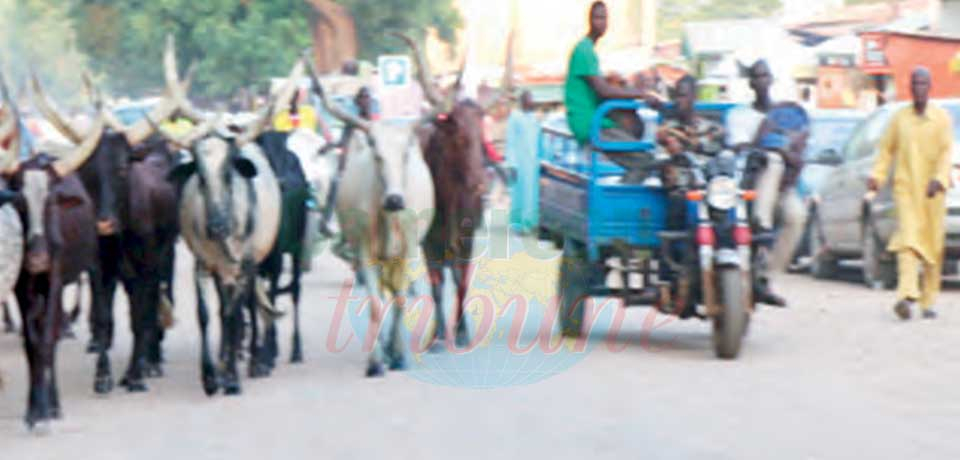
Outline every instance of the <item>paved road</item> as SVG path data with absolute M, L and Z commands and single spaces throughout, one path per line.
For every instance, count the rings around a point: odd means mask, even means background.
M 349 273 L 340 261 L 323 255 L 306 279 L 304 307 L 306 365 L 282 364 L 269 380 L 245 380 L 243 396 L 205 398 L 200 389 L 197 339 L 188 256 L 182 256 L 177 286 L 178 322 L 167 341 L 167 377 L 151 382 L 149 394 L 92 395 L 93 358 L 83 353 L 86 331 L 60 347 L 59 366 L 65 416 L 46 437 L 31 436 L 22 425 L 25 369 L 17 337 L 0 336 L 0 368 L 6 372 L 7 388 L 0 391 L 0 458 L 5 459 L 341 459 L 523 458 L 696 459 L 903 459 L 957 459 L 960 452 L 960 296 L 956 289 L 945 293 L 939 321 L 899 323 L 890 314 L 891 293 L 866 290 L 852 281 L 822 282 L 795 275 L 780 281 L 781 290 L 794 302 L 790 310 L 763 310 L 754 320 L 742 358 L 734 363 L 713 360 L 707 323 L 671 321 L 646 309 L 629 309 L 615 341 L 605 344 L 606 329 L 598 332 L 585 353 L 560 363 L 543 357 L 503 361 L 499 367 L 448 354 L 411 360 L 416 369 L 377 380 L 362 379 L 365 357 L 359 338 L 337 353 L 329 350 L 327 342 L 335 315 L 334 298 Z M 515 292 L 536 298 L 554 290 L 556 258 L 497 259 L 493 248 L 476 275 L 494 301 Z M 126 365 L 129 337 L 123 328 L 113 355 L 115 375 Z M 334 345 L 340 347 L 352 331 L 349 311 Z M 505 339 L 495 333 L 495 339 L 476 350 L 491 349 Z M 283 322 L 284 353 L 288 353 L 288 322 Z M 536 333 L 537 324 L 525 324 L 525 337 Z M 491 375 L 470 375 L 469 368 L 484 369 Z

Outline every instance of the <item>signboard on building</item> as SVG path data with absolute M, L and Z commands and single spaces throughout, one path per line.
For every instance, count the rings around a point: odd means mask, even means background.
M 387 55 L 378 57 L 378 74 L 376 95 L 380 102 L 382 119 L 415 119 L 420 116 L 423 99 L 422 92 L 414 78 L 412 61 L 407 55 Z

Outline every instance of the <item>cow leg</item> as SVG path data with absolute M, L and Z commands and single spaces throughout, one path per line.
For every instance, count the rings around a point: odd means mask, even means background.
M 293 318 L 293 330 L 290 362 L 295 364 L 303 362 L 302 343 L 300 325 L 300 309 L 301 277 L 302 275 L 300 263 L 300 255 L 296 253 L 293 257 L 293 269 L 290 287 L 290 291 L 293 302 L 294 315 Z
M 107 297 L 103 283 L 103 278 L 100 270 L 95 269 L 90 272 L 90 283 L 92 292 L 90 317 L 92 336 L 86 352 L 97 354 L 94 384 L 94 391 L 98 394 L 107 394 L 113 391 L 114 385 L 112 374 L 112 367 L 109 356 L 109 350 L 111 345 L 113 330 L 112 302 L 106 302 Z
M 129 392 L 144 392 L 148 390 L 145 380 L 144 372 L 149 321 L 148 305 L 157 296 L 150 296 L 157 281 L 151 279 L 140 282 L 133 282 L 125 284 L 130 295 L 130 306 L 131 330 L 134 337 L 129 365 L 124 377 L 119 383 L 127 388 Z M 154 314 L 154 323 L 156 319 Z
M 436 314 L 436 326 L 433 340 L 429 348 L 429 353 L 439 353 L 444 350 L 447 337 L 447 324 L 445 318 L 443 298 L 443 290 L 445 282 L 445 268 L 443 263 L 430 262 L 428 271 L 434 304 L 434 310 Z
M 265 334 L 263 354 L 264 362 L 271 370 L 275 368 L 276 364 L 276 359 L 279 354 L 277 329 L 275 321 L 271 321 L 266 328 Z M 269 288 L 268 295 L 271 305 L 276 305 L 279 294 L 279 279 L 282 268 L 282 263 L 280 267 L 272 266 L 269 270 Z
M 16 325 L 13 320 L 8 301 L 4 300 L 0 306 L 2 309 L 3 320 L 3 324 L 4 332 L 8 334 L 12 334 L 17 332 Z
M 365 375 L 368 377 L 382 377 L 385 373 L 383 362 L 384 355 L 380 339 L 380 330 L 382 323 L 382 319 L 381 315 L 382 307 L 376 303 L 382 303 L 381 292 L 379 277 L 373 268 L 366 262 L 371 259 L 365 254 L 361 253 L 359 260 L 358 271 L 363 273 L 363 280 L 370 296 L 370 313 L 369 330 L 374 334 L 371 352 L 368 358 L 368 363 Z
M 246 280 L 240 280 L 239 283 L 224 284 L 223 291 L 225 295 L 221 302 L 221 314 L 222 334 L 225 338 L 225 359 L 222 366 L 223 372 L 222 379 L 225 395 L 239 395 L 242 391 L 237 367 L 239 350 L 242 346 L 244 322 L 243 317 L 243 306 L 247 302 L 251 287 Z
M 174 302 L 173 287 L 175 267 L 175 241 L 170 241 L 165 244 L 167 254 L 164 258 L 163 265 L 161 269 L 161 276 L 162 282 L 160 288 L 161 302 L 161 309 L 158 313 L 164 319 L 162 327 L 158 327 L 150 350 L 150 355 L 148 359 L 150 363 L 159 367 L 165 362 L 162 346 L 167 327 L 172 327 L 174 320 Z
M 470 341 L 466 318 L 464 314 L 464 302 L 468 289 L 470 273 L 470 264 L 467 262 L 458 262 L 453 271 L 453 275 L 457 290 L 457 302 L 455 308 L 455 321 L 456 331 L 455 342 L 456 346 L 460 348 L 468 346 Z
M 87 348 L 87 353 L 99 353 L 102 348 L 105 352 L 111 349 L 114 332 L 113 301 L 117 285 L 116 273 L 108 268 L 96 268 L 90 271 L 90 285 L 92 293 L 91 328 L 93 334 Z
M 265 356 L 266 344 L 260 341 L 260 323 L 259 306 L 253 293 L 254 286 L 251 284 L 246 295 L 244 304 L 250 317 L 251 331 L 251 336 L 249 346 L 249 366 L 248 373 L 249 377 L 254 378 L 266 377 L 270 375 L 271 370 L 266 364 L 264 358 Z M 264 334 L 268 329 L 275 328 L 273 320 L 265 321 L 264 328 Z M 260 282 L 257 278 L 253 276 L 253 283 Z
M 406 293 L 394 293 L 394 316 L 391 323 L 390 336 L 388 340 L 387 351 L 387 357 L 389 361 L 389 369 L 397 371 L 407 370 L 407 366 L 402 338 L 400 332 L 400 326 L 403 320 L 404 309 L 406 304 Z
M 43 417 L 40 408 L 42 396 L 43 369 L 40 357 L 41 338 L 40 333 L 42 321 L 37 317 L 33 317 L 29 314 L 37 302 L 42 302 L 42 296 L 34 292 L 35 287 L 28 285 L 35 284 L 31 281 L 25 280 L 23 275 L 17 285 L 17 291 L 18 305 L 23 324 L 21 333 L 24 351 L 28 362 L 29 378 L 29 386 L 27 402 L 27 410 L 24 420 L 29 429 L 33 429 L 37 423 L 42 422 Z
M 204 281 L 209 280 L 210 275 L 204 268 L 197 264 L 195 271 L 195 284 L 197 303 L 198 322 L 200 327 L 201 337 L 201 368 L 203 388 L 205 393 L 209 396 L 216 394 L 219 389 L 219 382 L 211 354 L 208 337 L 209 312 L 204 294 Z

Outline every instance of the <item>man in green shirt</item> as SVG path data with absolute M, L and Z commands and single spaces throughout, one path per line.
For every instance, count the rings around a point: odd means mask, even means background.
M 588 35 L 577 44 L 571 53 L 565 85 L 565 100 L 568 124 L 573 135 L 580 145 L 585 145 L 589 142 L 590 126 L 595 113 L 602 101 L 612 99 L 646 99 L 650 95 L 643 90 L 617 87 L 606 82 L 601 74 L 595 44 L 606 32 L 608 14 L 606 4 L 602 1 L 596 1 L 591 5 L 589 17 L 590 29 Z M 606 140 L 617 141 L 637 141 L 636 137 L 628 131 L 619 127 L 612 120 L 604 119 L 601 136 Z M 617 154 L 607 153 L 608 157 L 630 171 L 647 162 L 646 155 L 640 156 L 634 153 Z

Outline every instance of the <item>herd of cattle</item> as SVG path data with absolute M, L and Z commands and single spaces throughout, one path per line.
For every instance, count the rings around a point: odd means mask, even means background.
M 118 280 L 129 297 L 133 346 L 126 371 L 118 383 L 130 391 L 147 391 L 145 379 L 162 375 L 164 329 L 170 325 L 176 240 L 181 236 L 196 258 L 195 282 L 201 338 L 201 376 L 206 395 L 241 393 L 238 363 L 244 343 L 248 341 L 249 377 L 268 376 L 278 356 L 275 322 L 283 315 L 274 306 L 279 294 L 291 294 L 294 306 L 291 362 L 302 361 L 299 309 L 302 244 L 307 244 L 310 182 L 330 181 L 330 177 L 306 177 L 300 157 L 286 147 L 289 134 L 270 131 L 272 116 L 285 108 L 305 72 L 328 112 L 346 124 L 351 134 L 342 145 L 346 159 L 335 209 L 351 252 L 357 281 L 373 295 L 387 295 L 399 311 L 412 288 L 406 264 L 424 254 L 436 305 L 443 305 L 441 295 L 445 268 L 452 269 L 458 293 L 453 324 L 457 346 L 469 342 L 461 301 L 466 296 L 472 235 L 481 224 L 485 181 L 482 120 L 486 106 L 467 100 L 455 102 L 455 90 L 434 87 L 426 57 L 410 38 L 400 36 L 413 49 L 418 67 L 417 77 L 432 110 L 417 122 L 373 121 L 349 113 L 331 103 L 305 54 L 294 66 L 286 85 L 246 124 L 237 123 L 237 117 L 198 111 L 187 97 L 193 70 L 182 81 L 177 70 L 174 41 L 168 37 L 163 59 L 166 91 L 162 100 L 141 120 L 127 127 L 114 116 L 107 97 L 85 77 L 94 116 L 89 126 L 78 126 L 57 112 L 34 75 L 31 86 L 37 110 L 73 144 L 68 148 L 43 148 L 20 159 L 19 111 L 0 75 L 3 103 L 0 121 L 0 168 L 4 184 L 0 192 L 0 295 L 14 291 L 19 309 L 30 381 L 26 422 L 29 427 L 61 417 L 55 362 L 57 341 L 79 312 L 68 313 L 62 306 L 63 288 L 87 275 L 92 292 L 89 352 L 97 354 L 94 391 L 109 394 L 114 386 L 109 354 L 114 338 L 113 302 Z M 385 344 L 374 343 L 365 372 L 370 378 L 406 368 L 403 341 L 398 339 L 400 321 L 394 321 Z M 222 338 L 216 364 L 208 340 L 209 311 L 204 291 L 212 278 L 218 294 Z M 177 114 L 193 119 L 195 129 L 178 137 L 157 127 Z M 446 323 L 438 307 L 435 349 L 448 339 Z M 289 286 L 278 285 L 286 254 L 293 260 Z M 383 313 L 372 308 L 369 327 L 380 330 Z M 502 103 L 511 85 L 505 84 L 501 96 L 487 104 Z M 505 83 L 511 80 L 509 51 Z

